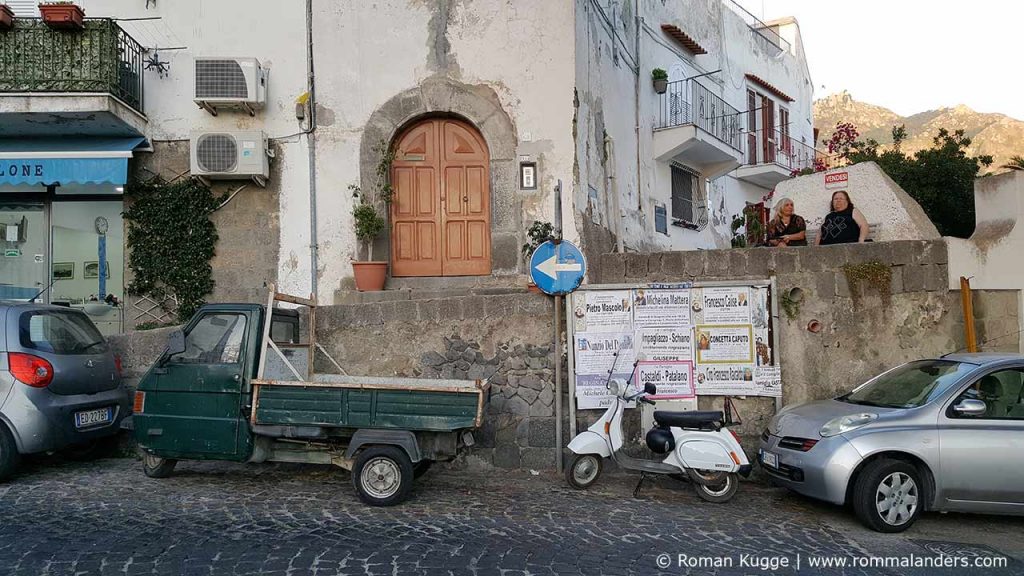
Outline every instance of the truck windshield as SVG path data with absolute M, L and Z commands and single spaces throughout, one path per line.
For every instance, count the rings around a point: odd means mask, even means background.
M 936 398 L 961 379 L 963 375 L 976 367 L 976 365 L 944 360 L 922 360 L 905 364 L 880 375 L 860 386 L 851 392 L 837 398 L 837 400 L 857 405 L 897 408 L 915 408 L 926 404 Z

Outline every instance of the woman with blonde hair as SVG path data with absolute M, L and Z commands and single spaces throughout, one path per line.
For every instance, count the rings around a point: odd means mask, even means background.
M 770 246 L 807 246 L 806 235 L 806 223 L 802 217 L 794 213 L 794 202 L 788 198 L 781 198 L 776 202 L 772 217 L 768 224 L 768 242 Z

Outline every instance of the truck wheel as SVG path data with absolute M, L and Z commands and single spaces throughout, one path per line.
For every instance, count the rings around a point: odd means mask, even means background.
M 422 460 L 413 465 L 413 478 L 418 479 L 426 473 L 430 468 L 433 462 L 430 460 Z
M 357 457 L 352 472 L 352 481 L 358 495 L 363 502 L 372 506 L 389 506 L 397 504 L 405 500 L 411 491 L 414 475 L 413 465 L 407 454 L 400 448 L 392 446 L 377 446 L 364 449 Z
M 11 476 L 17 468 L 20 459 L 20 455 L 12 435 L 8 429 L 2 424 L 0 424 L 0 481 L 5 480 Z
M 923 503 L 922 481 L 916 468 L 907 462 L 882 458 L 869 463 L 858 476 L 852 497 L 854 511 L 864 525 L 878 532 L 892 533 L 904 531 L 914 523 L 920 514 Z
M 594 454 L 575 454 L 565 472 L 567 483 L 573 488 L 582 490 L 590 487 L 599 477 L 602 470 L 603 459 L 599 456 Z
M 151 478 L 165 478 L 171 475 L 177 463 L 176 459 L 164 459 L 148 453 L 144 453 L 142 457 L 144 473 Z

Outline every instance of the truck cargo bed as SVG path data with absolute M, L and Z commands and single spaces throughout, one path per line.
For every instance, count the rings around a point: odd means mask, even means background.
M 251 421 L 254 425 L 317 426 L 352 428 L 388 428 L 418 431 L 449 431 L 479 427 L 482 421 L 484 404 L 490 389 L 489 383 L 483 381 L 344 376 L 317 373 L 311 381 L 253 380 L 254 399 Z

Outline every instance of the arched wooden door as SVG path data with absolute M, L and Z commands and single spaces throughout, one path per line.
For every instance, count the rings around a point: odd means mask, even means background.
M 397 140 L 396 155 L 392 166 L 393 200 L 391 206 L 392 276 L 452 276 L 489 275 L 491 270 L 489 156 L 485 142 L 477 130 L 466 122 L 445 118 L 422 120 L 404 131 Z

